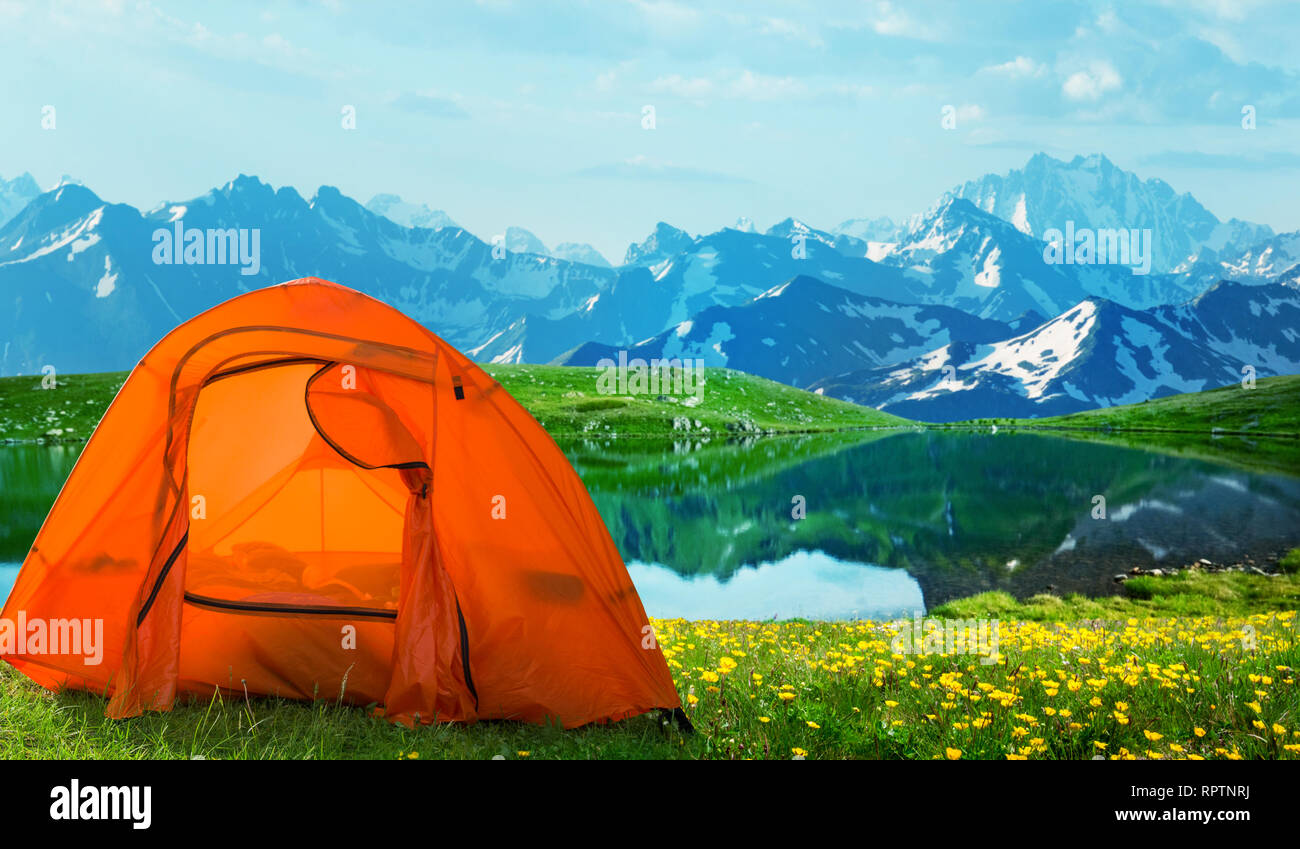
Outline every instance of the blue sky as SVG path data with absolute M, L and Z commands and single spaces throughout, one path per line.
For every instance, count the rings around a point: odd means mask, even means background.
M 143 207 L 190 198 L 245 172 L 310 195 L 325 183 L 363 201 L 382 191 L 440 208 L 484 238 L 514 224 L 530 228 L 546 242 L 588 241 L 614 259 L 662 219 L 693 232 L 712 231 L 744 214 L 764 228 L 791 214 L 826 229 L 850 217 L 905 216 L 926 209 L 943 190 L 982 173 L 1018 167 L 1039 149 L 1061 158 L 1101 151 L 1121 166 L 1191 192 L 1221 218 L 1242 217 L 1292 231 L 1300 223 L 1300 4 L 1263 2 L 781 3 L 690 3 L 654 0 L 555 3 L 500 0 L 422 5 L 336 2 L 234 3 L 74 3 L 1 0 L 0 177 L 29 171 L 45 186 L 70 173 L 107 199 Z M 1257 129 L 1241 129 L 1241 107 L 1255 106 Z M 56 106 L 56 130 L 39 126 L 44 105 Z M 341 128 L 344 105 L 356 107 L 356 130 Z M 947 104 L 956 110 L 956 129 L 940 125 Z M 645 106 L 655 107 L 655 129 L 642 128 Z

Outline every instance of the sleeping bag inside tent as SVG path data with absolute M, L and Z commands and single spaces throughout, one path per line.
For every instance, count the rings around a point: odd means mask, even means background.
M 170 709 L 179 695 L 229 693 L 380 704 L 387 717 L 404 723 L 504 719 L 579 725 L 681 706 L 673 681 L 623 561 L 578 475 L 548 434 L 495 380 L 429 330 L 372 297 L 309 277 L 241 295 L 186 322 L 161 340 L 132 371 L 85 448 L 34 542 L 3 610 L 4 622 L 24 622 L 23 638 L 7 646 L 4 659 L 46 688 L 77 688 L 106 693 L 110 718 Z

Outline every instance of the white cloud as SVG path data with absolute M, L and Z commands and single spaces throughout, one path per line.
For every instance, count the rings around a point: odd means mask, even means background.
M 632 0 L 632 5 L 640 11 L 645 20 L 653 29 L 668 33 L 678 32 L 695 26 L 700 21 L 700 13 L 688 5 L 667 0 Z
M 811 31 L 799 22 L 781 18 L 767 18 L 761 28 L 761 33 L 769 35 L 776 35 L 806 44 L 811 47 L 818 48 L 823 47 L 824 43 L 819 35 Z
M 985 67 L 981 70 L 985 72 L 1005 75 L 1012 78 L 1040 77 L 1046 70 L 1045 64 L 1036 62 L 1031 58 L 1024 56 L 1018 56 L 1012 60 L 999 64 Z
M 831 88 L 835 93 L 855 97 L 871 97 L 875 95 L 876 91 L 874 87 L 868 84 L 852 83 L 837 83 Z
M 743 70 L 738 73 L 720 75 L 714 78 L 704 77 L 686 77 L 676 74 L 659 77 L 650 84 L 650 90 L 659 93 L 666 93 L 687 99 L 699 100 L 715 94 L 719 97 L 760 101 L 779 99 L 798 95 L 804 92 L 806 86 L 792 77 L 778 77 L 761 74 L 750 70 Z
M 671 94 L 677 96 L 690 99 L 697 99 L 709 95 L 713 90 L 713 82 L 707 78 L 699 77 L 685 77 L 675 74 L 660 77 L 651 83 L 650 88 L 654 92 Z
M 800 94 L 803 90 L 802 84 L 790 77 L 772 77 L 745 70 L 731 83 L 730 92 L 736 97 L 753 100 L 769 100 Z
M 873 30 L 880 35 L 906 37 L 920 39 L 934 39 L 934 33 L 927 27 L 917 22 L 900 9 L 895 8 L 890 2 L 877 2 L 876 11 L 871 24 Z
M 614 90 L 621 78 L 625 78 L 635 67 L 637 63 L 633 60 L 625 60 L 597 74 L 594 83 L 596 90 L 602 92 L 609 92 Z
M 1107 92 L 1118 89 L 1122 84 L 1122 78 L 1112 65 L 1104 61 L 1092 63 L 1086 71 L 1080 70 L 1070 75 L 1063 84 L 1062 91 L 1068 98 L 1078 101 L 1095 101 Z
M 1181 11 L 1192 8 L 1207 16 L 1224 21 L 1242 21 L 1252 12 L 1257 10 L 1266 4 L 1257 0 L 1160 0 L 1161 5 Z
M 312 55 L 308 48 L 298 48 L 278 33 L 272 33 L 262 38 L 262 44 L 266 49 L 281 54 L 287 58 L 308 58 Z

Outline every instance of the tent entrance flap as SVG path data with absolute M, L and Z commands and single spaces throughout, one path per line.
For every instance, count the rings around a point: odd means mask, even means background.
M 349 691 L 365 685 L 367 700 L 382 698 L 387 679 L 400 596 L 407 487 L 397 469 L 363 468 L 338 451 L 308 407 L 308 389 L 330 369 L 318 362 L 289 361 L 234 373 L 206 385 L 199 394 L 191 427 L 187 465 L 190 518 L 181 643 L 181 678 L 195 680 L 211 675 L 197 648 L 215 636 L 230 649 L 220 658 L 221 669 L 256 692 L 284 695 L 320 691 L 349 682 Z
M 249 371 L 207 385 L 199 395 L 190 435 L 188 465 L 190 524 L 186 593 L 220 601 L 301 607 L 350 607 L 396 611 L 398 597 L 407 488 L 396 470 L 361 468 L 334 449 L 308 408 L 307 393 L 313 377 L 322 374 L 319 363 L 292 363 Z

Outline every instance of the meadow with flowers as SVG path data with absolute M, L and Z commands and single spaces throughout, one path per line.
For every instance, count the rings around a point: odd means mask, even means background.
M 931 654 L 898 653 L 895 637 L 912 622 L 715 621 L 653 620 L 654 630 L 696 733 L 682 734 L 657 714 L 573 730 L 506 722 L 403 728 L 376 719 L 367 711 L 330 698 L 308 703 L 263 699 L 192 701 L 167 712 L 117 722 L 103 718 L 103 699 L 83 692 L 48 693 L 0 664 L 0 758 L 438 758 L 939 759 L 1300 759 L 1300 690 L 1297 686 L 1300 578 L 1218 574 L 1166 579 L 1151 599 L 1036 598 L 1022 602 L 994 593 L 937 608 L 934 617 L 998 617 L 997 656 L 969 652 L 961 639 Z
M 900 625 L 869 622 L 657 622 L 656 629 L 704 746 L 701 755 L 725 758 L 742 757 L 986 759 L 1215 759 L 1300 757 L 1297 625 L 1294 611 L 1233 618 L 1131 618 L 1118 622 L 1000 622 L 998 658 L 987 664 L 959 643 L 954 653 L 904 655 L 891 650 Z

